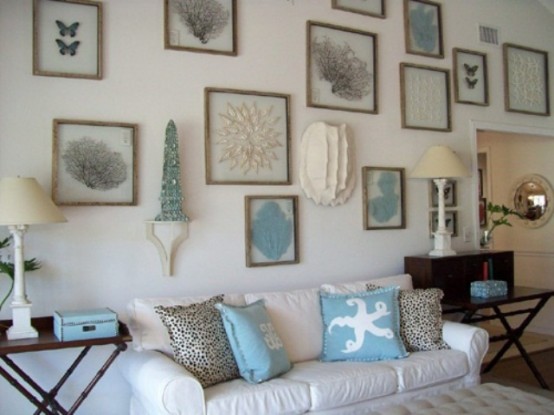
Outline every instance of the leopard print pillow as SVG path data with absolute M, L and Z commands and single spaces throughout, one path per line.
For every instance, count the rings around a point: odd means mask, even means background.
M 168 331 L 175 361 L 183 366 L 196 377 L 204 388 L 225 381 L 238 378 L 239 373 L 235 359 L 229 344 L 220 314 L 213 304 L 223 302 L 223 296 L 219 295 L 211 298 L 205 302 L 192 304 L 187 306 L 155 306 L 155 310 Z
M 440 302 L 443 296 L 443 290 L 436 288 L 430 288 L 426 289 L 400 290 L 398 298 L 400 314 L 400 335 L 406 348 L 409 352 L 442 350 L 451 348 L 443 339 L 442 330 L 442 311 Z M 371 284 L 367 284 L 367 290 L 373 290 L 381 287 Z

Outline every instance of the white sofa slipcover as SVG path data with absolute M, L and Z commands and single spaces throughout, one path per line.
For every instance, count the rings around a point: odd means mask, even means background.
M 323 328 L 319 299 L 319 288 L 282 292 L 225 295 L 225 303 L 238 305 L 251 303 L 264 298 L 268 312 L 293 364 L 293 369 L 279 377 L 260 384 L 250 384 L 240 378 L 203 389 L 197 379 L 182 366 L 174 362 L 167 331 L 152 308 L 156 305 L 185 305 L 206 300 L 210 296 L 134 299 L 129 305 L 129 327 L 133 336 L 133 349 L 121 355 L 117 363 L 132 389 L 130 415 L 217 415 L 326 414 L 364 414 L 386 406 L 479 384 L 481 363 L 488 347 L 488 333 L 480 328 L 448 321 L 443 324 L 443 337 L 452 349 L 411 353 L 406 359 L 369 362 L 322 362 L 318 360 L 322 346 Z M 404 274 L 385 278 L 344 284 L 341 289 L 355 291 L 363 290 L 368 282 L 378 285 L 396 285 L 403 289 L 412 289 L 411 276 Z

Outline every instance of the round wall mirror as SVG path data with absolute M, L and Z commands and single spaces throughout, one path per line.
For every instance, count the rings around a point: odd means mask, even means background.
M 513 189 L 513 193 L 514 209 L 520 213 L 523 217 L 522 223 L 526 226 L 533 228 L 539 227 L 545 224 L 551 218 L 553 211 L 553 202 L 554 192 L 548 181 L 542 176 L 536 174 L 532 174 L 523 177 L 516 182 Z

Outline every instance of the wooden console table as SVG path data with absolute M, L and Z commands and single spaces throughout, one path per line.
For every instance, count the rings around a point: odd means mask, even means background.
M 0 359 L 5 365 L 0 365 L 0 375 L 3 377 L 37 408 L 35 415 L 43 413 L 49 415 L 71 415 L 75 412 L 120 353 L 127 348 L 127 342 L 132 340 L 127 328 L 123 323 L 119 323 L 120 335 L 113 337 L 95 339 L 68 341 L 61 341 L 56 338 L 53 332 L 53 317 L 41 317 L 32 319 L 32 324 L 40 334 L 37 338 L 14 340 L 7 340 L 4 329 L 0 329 Z M 81 352 L 53 388 L 48 392 L 40 386 L 7 355 L 14 354 L 83 347 Z M 113 344 L 115 349 L 80 395 L 73 404 L 69 410 L 64 409 L 56 399 L 56 396 L 63 385 L 88 353 L 92 347 L 106 345 Z M 0 321 L 3 328 L 11 325 L 11 320 Z M 38 394 L 39 398 L 35 395 L 33 391 Z

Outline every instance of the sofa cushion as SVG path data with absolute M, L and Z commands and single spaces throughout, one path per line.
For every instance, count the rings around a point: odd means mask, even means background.
M 283 375 L 282 379 L 289 379 L 309 384 L 311 399 L 311 411 L 323 410 L 348 405 L 367 400 L 394 394 L 398 388 L 396 371 L 392 367 L 385 365 L 380 362 L 331 362 L 309 361 L 295 364 L 291 371 Z
M 401 274 L 397 275 L 374 279 L 343 283 L 325 284 L 321 285 L 322 290 L 332 293 L 348 293 L 366 291 L 367 284 L 373 284 L 377 286 L 384 287 L 395 286 L 401 289 L 413 289 L 412 278 L 410 274 Z
M 250 383 L 259 383 L 272 378 L 289 370 L 291 366 L 287 353 L 280 338 L 274 328 L 262 300 L 253 303 L 245 306 L 231 306 L 220 303 L 215 306 L 220 312 L 223 319 L 224 326 L 242 377 Z
M 324 291 L 320 292 L 324 330 L 321 360 L 326 361 L 349 360 L 367 361 L 400 358 L 408 356 L 399 334 L 399 316 L 397 298 L 399 290 L 395 287 L 388 287 L 372 291 L 347 294 L 331 294 Z
M 155 309 L 168 331 L 175 361 L 183 366 L 196 377 L 204 388 L 214 384 L 239 377 L 238 369 L 224 329 L 221 317 L 214 304 L 223 301 L 223 295 L 212 297 L 212 298 L 204 302 L 192 304 L 188 306 L 156 306 Z
M 322 321 L 318 288 L 282 292 L 245 294 L 245 302 L 250 303 L 263 299 L 275 329 L 281 338 L 291 361 L 296 362 L 316 359 L 320 356 L 322 345 Z

